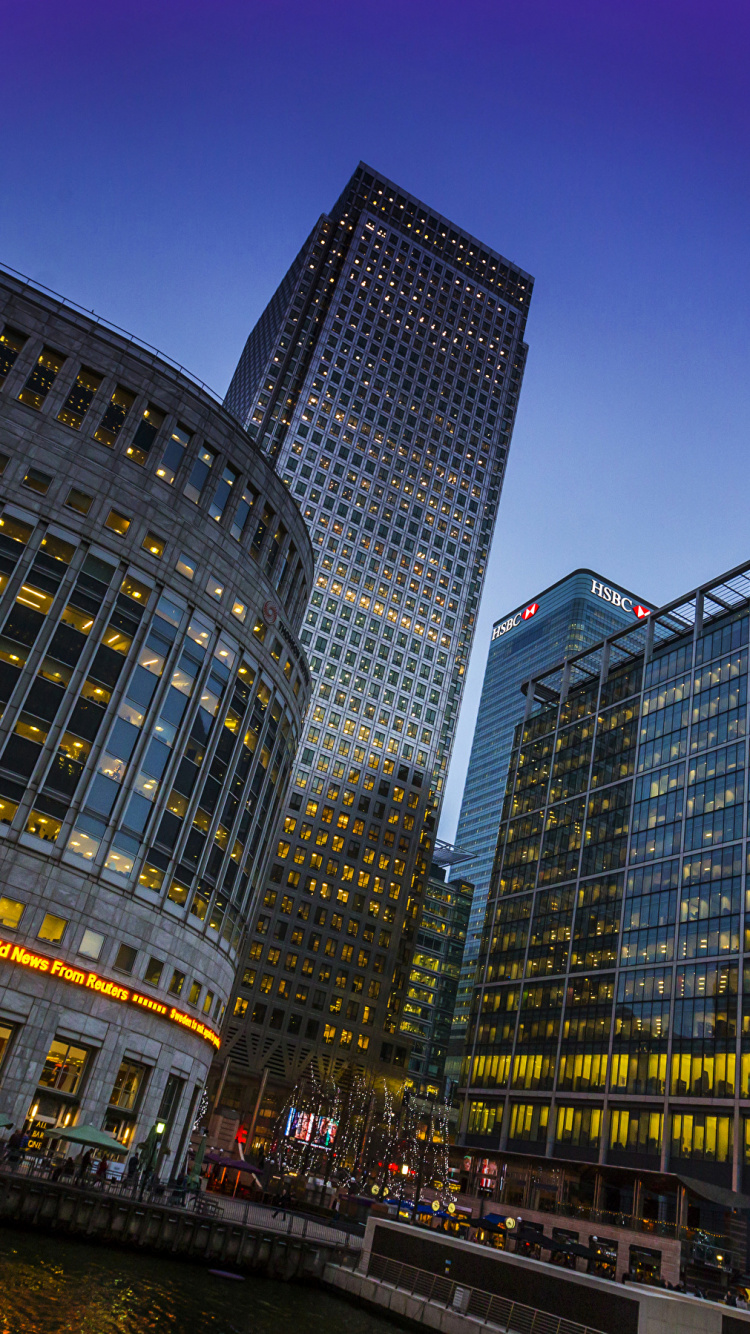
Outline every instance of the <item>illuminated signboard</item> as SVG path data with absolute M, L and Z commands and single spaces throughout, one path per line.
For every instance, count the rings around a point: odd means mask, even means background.
M 592 579 L 592 593 L 615 606 L 621 606 L 625 612 L 631 611 L 637 619 L 644 619 L 651 613 L 649 609 L 635 602 L 628 596 L 596 579 Z
M 289 1111 L 284 1132 L 286 1136 L 319 1148 L 330 1148 L 335 1140 L 338 1125 L 338 1121 L 332 1118 L 302 1111 L 293 1107 Z
M 650 609 L 642 605 L 626 594 L 593 578 L 590 592 L 615 606 L 620 607 L 626 612 L 631 612 L 637 620 L 644 619 L 650 615 Z M 540 608 L 539 602 L 532 602 L 528 606 L 494 626 L 491 637 L 493 641 L 503 636 L 523 622 L 532 618 Z
M 499 638 L 511 629 L 516 627 L 522 620 L 526 621 L 532 618 L 540 608 L 538 602 L 533 602 L 524 609 L 518 612 L 493 628 L 492 640 Z
M 104 978 L 93 972 L 83 970 L 67 964 L 63 960 L 31 952 L 23 946 L 0 940 L 0 960 L 55 977 L 68 983 L 100 993 L 117 1002 L 131 1004 L 150 1011 L 193 1032 L 217 1048 L 221 1045 L 218 1035 L 204 1023 L 173 1007 L 116 982 Z

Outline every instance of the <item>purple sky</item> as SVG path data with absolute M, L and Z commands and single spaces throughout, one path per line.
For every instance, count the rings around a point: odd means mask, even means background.
M 589 0 L 502 0 L 269 3 L 265 0 L 165 0 L 113 5 L 39 2 L 6 10 L 3 20 L 3 132 L 0 150 L 0 262 L 15 267 L 161 347 L 223 393 L 249 330 L 319 213 L 331 206 L 360 157 L 536 275 L 528 332 L 530 353 L 441 830 L 453 833 L 492 620 L 578 565 L 591 565 L 655 602 L 750 557 L 748 439 L 749 17 L 746 0 Z

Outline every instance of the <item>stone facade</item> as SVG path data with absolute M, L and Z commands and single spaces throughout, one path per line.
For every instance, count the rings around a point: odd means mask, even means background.
M 4 274 L 0 279 L 0 1112 L 34 1130 L 35 1142 L 54 1143 L 54 1127 L 79 1122 L 105 1127 L 127 1147 L 141 1140 L 158 1117 L 168 1122 L 163 1144 L 177 1165 L 209 1067 L 234 977 L 242 933 L 267 867 L 270 839 L 289 780 L 309 693 L 309 671 L 297 637 L 312 578 L 312 555 L 305 525 L 281 480 L 229 413 L 185 373 L 96 320 Z

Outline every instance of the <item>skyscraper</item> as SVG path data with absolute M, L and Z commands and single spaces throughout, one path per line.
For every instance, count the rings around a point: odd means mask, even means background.
M 592 645 L 605 636 L 642 618 L 645 610 L 636 597 L 590 570 L 577 570 L 494 622 L 456 836 L 457 847 L 473 856 L 463 861 L 457 874 L 475 886 L 445 1073 L 457 1080 L 466 1033 L 496 843 L 515 726 L 523 719 L 526 700 L 521 688 L 528 679 L 561 659 Z
M 330 214 L 321 217 L 250 335 L 225 401 L 277 468 L 304 512 L 316 557 L 316 584 L 303 633 L 315 687 L 293 788 L 267 881 L 257 884 L 259 910 L 234 1004 L 225 1098 L 240 1103 L 261 1067 L 288 1086 L 314 1057 L 329 1072 L 355 1060 L 405 1071 L 409 1042 L 397 1034 L 407 962 L 426 876 L 527 351 L 523 336 L 532 282 L 523 271 L 361 163 Z

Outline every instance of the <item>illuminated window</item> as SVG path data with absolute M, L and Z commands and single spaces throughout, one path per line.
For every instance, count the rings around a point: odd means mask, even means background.
M 137 1100 L 146 1075 L 146 1069 L 141 1065 L 126 1058 L 121 1062 L 109 1100 L 109 1105 L 128 1111 L 133 1110 L 136 1106 Z
M 27 336 L 19 332 L 6 325 L 0 337 L 0 382 L 4 381 L 14 364 L 19 354 L 27 342 Z
M 94 435 L 95 439 L 108 447 L 112 448 L 118 435 L 135 400 L 135 395 L 118 385 L 112 396 L 98 428 Z
M 114 509 L 111 509 L 105 522 L 105 526 L 119 535 L 125 535 L 130 527 L 131 521 L 129 517 Z
M 29 489 L 41 495 L 45 495 L 52 481 L 52 476 L 33 468 L 29 468 L 24 477 L 22 484 Z
M 239 600 L 234 600 L 232 607 L 232 614 L 243 624 L 247 616 L 248 608 L 246 604 Z
M 173 429 L 160 465 L 156 471 L 156 475 L 170 485 L 174 484 L 175 478 L 192 438 L 191 434 L 183 427 L 178 425 Z
M 197 458 L 194 463 L 190 476 L 182 493 L 195 504 L 199 503 L 207 479 L 216 459 L 216 452 L 204 445 L 199 449 Z
M 150 404 L 144 411 L 132 441 L 126 451 L 127 456 L 140 465 L 145 465 L 158 433 L 165 419 L 165 414 Z
M 15 930 L 18 926 L 24 911 L 25 906 L 22 902 L 16 901 L 4 896 L 0 896 L 0 925 L 7 929 L 11 929 Z
M 78 954 L 93 960 L 98 960 L 101 954 L 104 942 L 104 936 L 94 930 L 87 928 L 84 932 L 78 950 Z
M 185 980 L 185 974 L 179 970 L 174 968 L 172 978 L 168 989 L 170 994 L 176 996 L 180 996 Z
M 18 397 L 20 401 L 36 410 L 40 410 L 46 397 L 54 382 L 58 373 L 65 361 L 65 356 L 49 348 L 45 347 L 40 354 L 35 365 Z
M 79 430 L 104 377 L 82 366 L 61 410 L 58 414 L 57 419 L 75 430 Z
M 214 598 L 218 601 L 221 601 L 224 593 L 225 586 L 215 576 L 211 575 L 208 579 L 206 589 L 210 596 Z
M 184 553 L 178 557 L 175 569 L 188 580 L 193 580 L 196 572 L 197 564 L 193 559 Z
M 56 1039 L 51 1044 L 39 1080 L 39 1086 L 46 1088 L 55 1089 L 60 1092 L 71 1094 L 76 1093 L 81 1083 L 89 1055 L 87 1049 Z
M 157 558 L 161 558 L 165 549 L 165 540 L 148 531 L 142 543 L 142 548 Z
M 151 986 L 158 987 L 160 983 L 164 966 L 164 961 L 152 956 L 149 960 L 144 976 L 144 981 Z
M 62 940 L 67 926 L 67 920 L 59 917 L 51 913 L 47 913 L 45 916 L 39 931 L 37 938 L 52 943 L 58 943 Z

